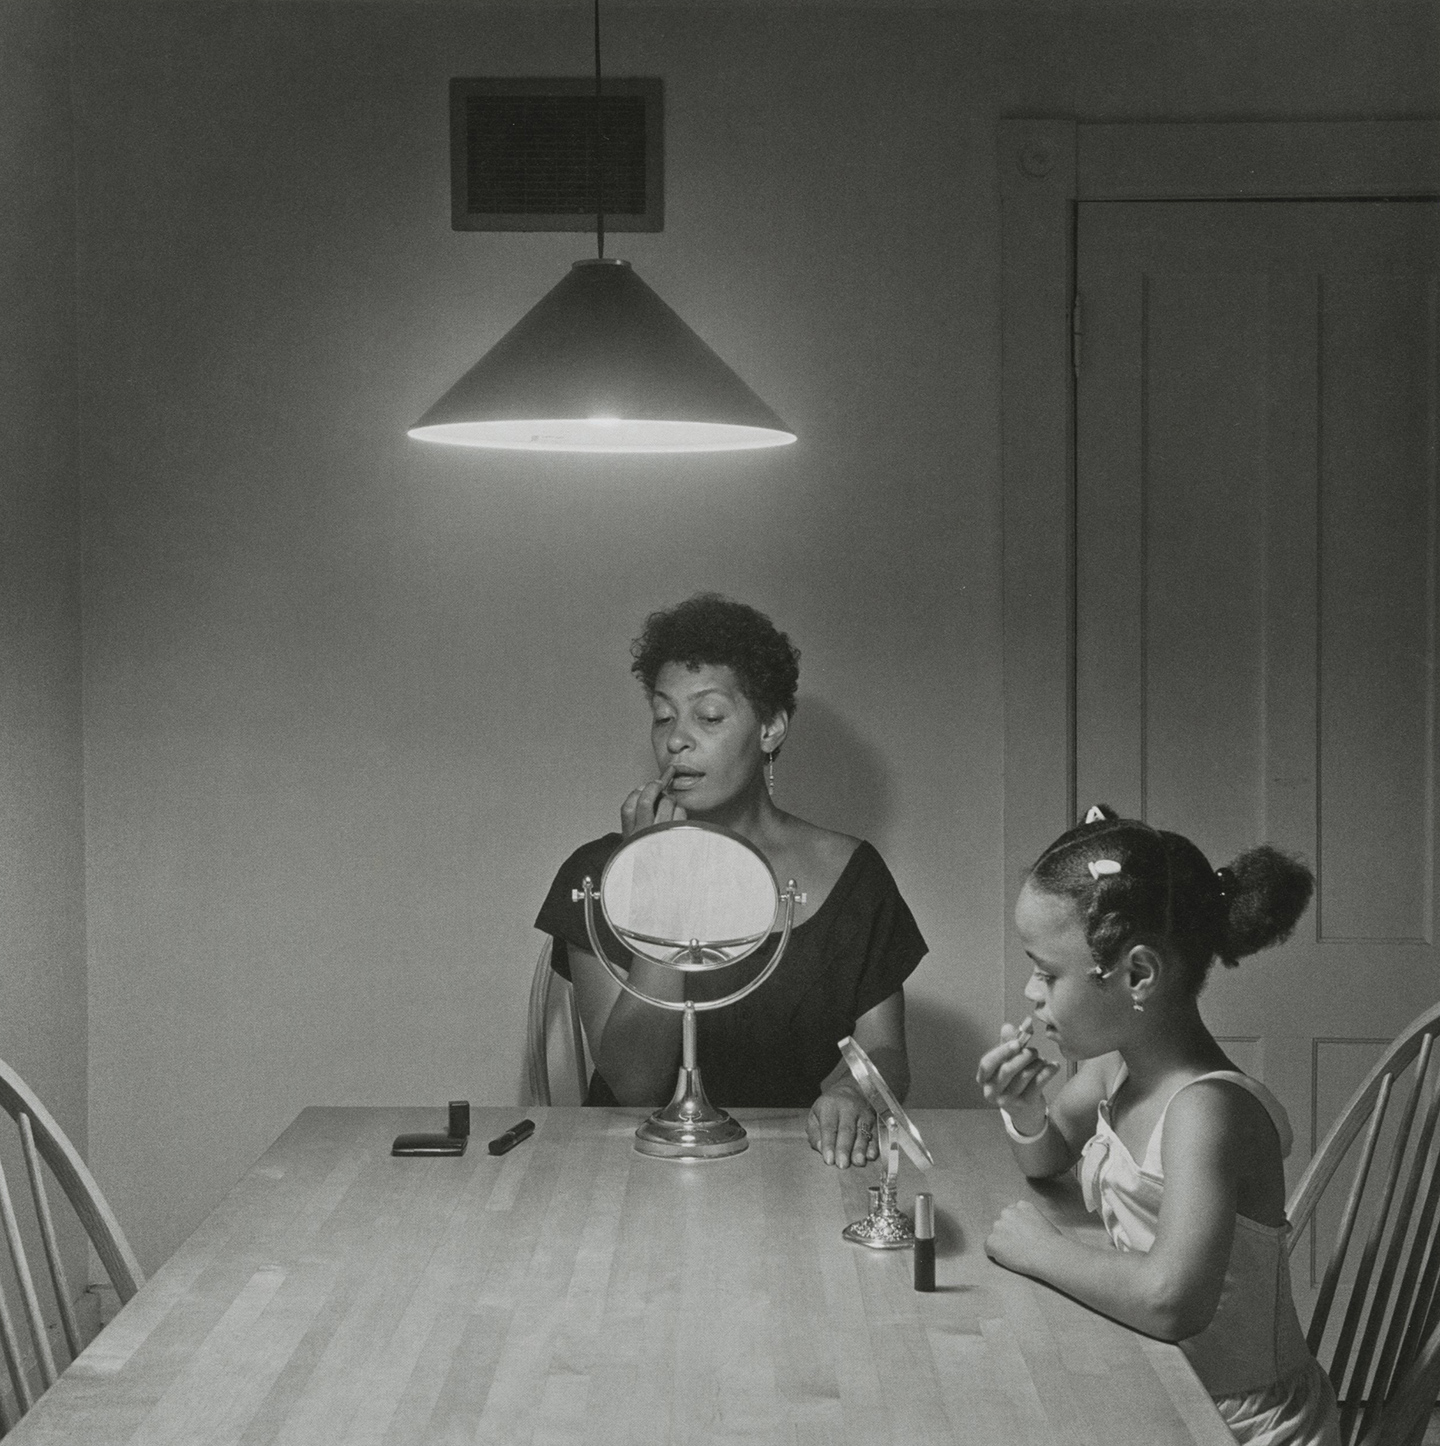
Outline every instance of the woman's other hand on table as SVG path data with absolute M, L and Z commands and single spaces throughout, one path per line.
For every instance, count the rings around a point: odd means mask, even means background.
M 807 1120 L 807 1134 L 811 1147 L 819 1153 L 826 1163 L 843 1169 L 851 1165 L 861 1166 L 879 1157 L 878 1131 L 875 1112 L 855 1088 L 843 1083 L 826 1089 L 812 1107 Z
M 1032 1202 L 1022 1200 L 1008 1206 L 1002 1211 L 985 1242 L 985 1249 L 990 1258 L 1005 1268 L 1021 1273 L 1034 1274 L 1046 1243 L 1060 1237 L 1061 1233 Z
M 626 837 L 656 823 L 687 819 L 686 810 L 666 791 L 675 777 L 675 769 L 673 765 L 666 768 L 660 777 L 633 791 L 626 798 L 621 808 L 622 834 Z

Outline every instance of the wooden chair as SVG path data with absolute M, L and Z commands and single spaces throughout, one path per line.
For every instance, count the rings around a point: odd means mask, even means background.
M 7 1242 L 22 1311 L 33 1346 L 33 1367 L 27 1369 L 15 1323 L 15 1313 L 5 1285 L 0 1285 L 0 1342 L 20 1416 L 58 1378 L 57 1363 L 23 1236 L 38 1234 L 65 1343 L 71 1360 L 86 1346 L 75 1310 L 76 1298 L 67 1279 L 42 1168 L 42 1160 L 57 1180 L 104 1266 L 122 1303 L 128 1301 L 145 1281 L 140 1266 L 118 1222 L 87 1167 L 60 1126 L 21 1077 L 0 1060 L 0 1105 L 16 1123 L 34 1209 L 34 1230 L 23 1230 L 4 1168 L 0 1165 L 0 1224 Z M 8 1431 L 17 1412 L 0 1396 L 0 1417 Z M 36 1392 L 30 1369 L 38 1373 L 40 1389 Z
M 526 1072 L 530 1103 L 548 1105 L 552 1102 L 548 1054 L 551 1015 L 557 993 L 563 995 L 568 1018 L 570 1047 L 581 1103 L 585 1098 L 588 1088 L 584 1035 L 574 987 L 551 969 L 552 938 L 545 936 L 531 983 L 527 1031 Z
M 1440 1174 L 1436 1128 L 1440 1113 L 1440 1005 L 1414 1020 L 1386 1050 L 1355 1092 L 1305 1170 L 1288 1203 L 1292 1253 L 1306 1226 L 1314 1226 L 1317 1204 L 1359 1138 L 1358 1157 L 1307 1334 L 1310 1347 L 1329 1374 L 1341 1408 L 1341 1441 L 1369 1446 L 1403 1446 L 1420 1441 L 1440 1390 Z

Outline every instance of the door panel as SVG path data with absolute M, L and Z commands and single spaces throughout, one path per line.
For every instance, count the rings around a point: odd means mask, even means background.
M 1437 286 L 1440 228 L 1436 203 L 1081 203 L 1077 226 L 1077 274 L 1083 324 L 1076 416 L 1076 808 L 1100 801 L 1191 835 L 1217 865 L 1262 839 L 1302 855 L 1318 870 L 1317 902 L 1287 944 L 1213 976 L 1203 1000 L 1207 1020 L 1286 1103 L 1297 1131 L 1292 1181 L 1346 1094 L 1354 1068 L 1440 993 L 1434 944 Z
M 1323 292 L 1321 367 L 1320 758 L 1322 811 L 1319 859 L 1325 882 L 1318 922 L 1322 939 L 1430 943 L 1433 811 L 1431 678 L 1434 607 L 1431 571 L 1433 436 L 1426 424 L 1433 412 L 1434 281 L 1423 275 L 1371 275 L 1333 279 Z

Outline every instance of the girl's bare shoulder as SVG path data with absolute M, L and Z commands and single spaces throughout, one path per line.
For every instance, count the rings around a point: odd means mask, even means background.
M 1175 1138 L 1183 1149 L 1207 1140 L 1222 1142 L 1230 1151 L 1238 1148 L 1248 1155 L 1274 1153 L 1276 1160 L 1280 1158 L 1279 1138 L 1276 1126 L 1265 1104 L 1251 1091 L 1235 1081 L 1201 1077 L 1176 1091 L 1165 1112 L 1166 1144 Z

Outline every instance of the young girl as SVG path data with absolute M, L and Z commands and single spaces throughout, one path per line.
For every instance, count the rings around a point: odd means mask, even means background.
M 1285 939 L 1308 904 L 1314 882 L 1308 868 L 1265 845 L 1251 850 L 1216 872 L 1193 842 L 1094 807 L 1083 824 L 1061 836 L 1036 862 L 1020 893 L 1014 918 L 1034 971 L 1025 993 L 1035 1010 L 1019 1029 L 1004 1024 L 1001 1043 L 982 1057 L 976 1076 L 988 1100 L 1000 1106 L 1017 1161 L 1028 1178 L 1053 1177 L 1080 1159 L 1085 1201 L 1102 1218 L 1116 1251 L 1081 1245 L 1060 1234 L 1032 1204 L 1021 1201 L 1002 1212 L 985 1246 L 1001 1266 L 1042 1279 L 1082 1302 L 1151 1336 L 1178 1342 L 1238 1441 L 1259 1446 L 1339 1446 L 1338 1421 L 1330 1383 L 1308 1350 L 1293 1306 L 1288 1273 L 1282 1161 L 1292 1136 L 1284 1110 L 1263 1086 L 1237 1071 L 1201 1020 L 1196 998 L 1216 957 L 1226 965 Z M 1036 1025 L 1081 1067 L 1048 1107 L 1041 1088 L 1059 1066 L 1044 1061 L 1029 1040 Z

